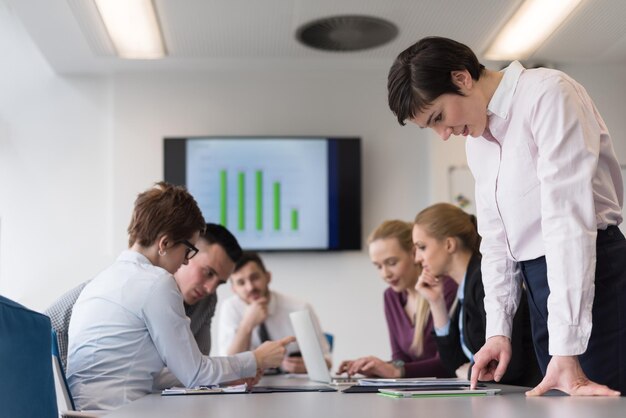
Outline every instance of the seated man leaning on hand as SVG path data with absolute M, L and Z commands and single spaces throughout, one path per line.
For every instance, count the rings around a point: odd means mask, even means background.
M 218 321 L 218 347 L 219 355 L 230 355 L 254 349 L 267 340 L 276 340 L 295 334 L 288 314 L 307 309 L 311 314 L 329 368 L 331 367 L 330 354 L 330 348 L 320 326 L 319 321 L 312 308 L 309 304 L 269 289 L 269 284 L 271 280 L 271 272 L 267 271 L 258 253 L 244 251 L 243 255 L 237 262 L 230 278 L 233 292 L 236 294 L 225 300 L 219 308 Z M 306 368 L 296 345 L 288 350 L 291 354 L 284 359 L 281 365 L 283 371 L 289 373 L 306 373 Z

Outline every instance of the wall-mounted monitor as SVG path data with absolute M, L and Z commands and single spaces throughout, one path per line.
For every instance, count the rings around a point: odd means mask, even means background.
M 228 228 L 237 238 L 243 248 L 258 251 L 361 250 L 361 153 L 360 138 L 286 137 L 212 137 L 164 138 L 164 180 L 176 184 L 185 185 L 198 203 L 207 222 L 218 223 Z

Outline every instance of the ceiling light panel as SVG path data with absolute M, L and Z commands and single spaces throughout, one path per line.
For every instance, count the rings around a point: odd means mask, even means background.
M 152 0 L 94 0 L 109 35 L 120 57 L 131 59 L 154 59 L 164 57 L 166 53 L 156 12 Z
M 526 59 L 563 23 L 579 4 L 583 0 L 526 0 L 500 31 L 484 55 L 487 60 L 507 60 Z

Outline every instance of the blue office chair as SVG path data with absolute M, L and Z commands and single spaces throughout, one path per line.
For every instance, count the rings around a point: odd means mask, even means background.
M 51 327 L 49 317 L 33 311 L 7 298 L 0 296 L 0 367 L 2 371 L 0 382 L 0 403 L 2 416 L 28 418 L 58 418 L 58 413 L 55 392 L 52 364 L 50 360 L 51 345 L 50 338 Z
M 331 353 L 333 349 L 334 338 L 333 334 L 328 333 L 324 333 L 324 335 L 326 338 L 328 342 L 330 350 Z

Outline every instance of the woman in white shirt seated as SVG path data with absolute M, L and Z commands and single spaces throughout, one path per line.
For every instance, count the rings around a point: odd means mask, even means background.
M 96 276 L 83 290 L 74 307 L 69 329 L 69 341 L 67 374 L 71 392 L 79 409 L 102 410 L 114 409 L 151 392 L 155 379 L 166 366 L 185 387 L 208 385 L 245 379 L 250 384 L 256 383 L 259 370 L 280 365 L 285 353 L 284 345 L 294 340 L 292 336 L 276 342 L 268 342 L 253 351 L 229 357 L 211 358 L 201 353 L 189 327 L 189 320 L 185 314 L 182 295 L 173 277 L 175 272 L 198 252 L 195 245 L 206 223 L 193 197 L 182 187 L 162 182 L 137 196 L 129 228 L 129 249 L 123 252 L 112 265 Z M 218 276 L 226 281 L 233 269 L 233 262 L 225 257 L 214 266 Z

